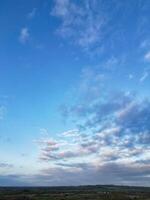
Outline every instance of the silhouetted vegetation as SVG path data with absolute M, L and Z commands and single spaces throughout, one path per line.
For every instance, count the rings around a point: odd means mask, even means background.
M 1 187 L 0 190 L 0 200 L 150 200 L 150 188 L 146 187 L 141 187 L 111 186 L 79 186 L 75 187 L 20 187 L 22 188 L 16 187 Z

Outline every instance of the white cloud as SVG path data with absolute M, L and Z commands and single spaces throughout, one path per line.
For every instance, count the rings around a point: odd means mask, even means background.
M 87 50 L 93 46 L 97 42 L 102 39 L 102 32 L 104 26 L 106 22 L 106 18 L 103 15 L 99 9 L 98 13 L 96 10 L 96 15 L 93 11 L 97 9 L 97 3 L 99 2 L 93 1 L 88 1 L 84 2 L 81 4 L 76 3 L 73 1 L 66 0 L 58 1 L 60 0 L 55 0 L 55 4 L 53 9 L 52 10 L 51 15 L 56 17 L 60 19 L 62 23 L 61 24 L 57 32 L 64 37 L 71 37 L 73 42 L 74 43 L 78 45 L 84 49 Z
M 62 135 L 68 137 L 77 136 L 78 138 L 79 134 L 78 131 L 79 133 L 78 129 L 72 129 L 74 130 L 70 130 L 62 133 Z
M 146 71 L 147 72 L 144 72 L 140 79 L 140 82 L 146 81 L 144 80 L 147 79 L 149 75 L 150 74 Z
M 30 36 L 29 29 L 27 27 L 23 27 L 25 28 L 22 28 L 20 32 L 19 41 L 23 44 L 24 44 L 29 40 Z
M 144 57 L 146 61 L 149 61 L 150 63 L 150 51 L 146 53 Z

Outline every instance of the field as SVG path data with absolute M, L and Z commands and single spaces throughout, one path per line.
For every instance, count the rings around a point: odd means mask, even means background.
M 143 187 L 139 187 L 113 186 L 79 186 L 77 187 L 12 187 L 14 188 L 8 187 L 0 187 L 0 200 L 150 200 L 150 188 Z

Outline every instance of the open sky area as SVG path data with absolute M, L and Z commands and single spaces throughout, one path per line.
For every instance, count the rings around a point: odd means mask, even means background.
M 0 132 L 0 186 L 47 186 L 70 185 L 109 184 L 128 185 L 137 185 L 150 186 L 150 0 L 144 0 L 15 0 L 0 0 Z

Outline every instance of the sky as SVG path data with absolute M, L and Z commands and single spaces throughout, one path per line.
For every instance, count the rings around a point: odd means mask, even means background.
M 79 185 L 109 184 L 122 185 L 150 186 L 150 67 L 150 0 L 144 0 L 28 0 L 0 0 L 0 7 L 0 137 L 0 186 L 46 186 Z

